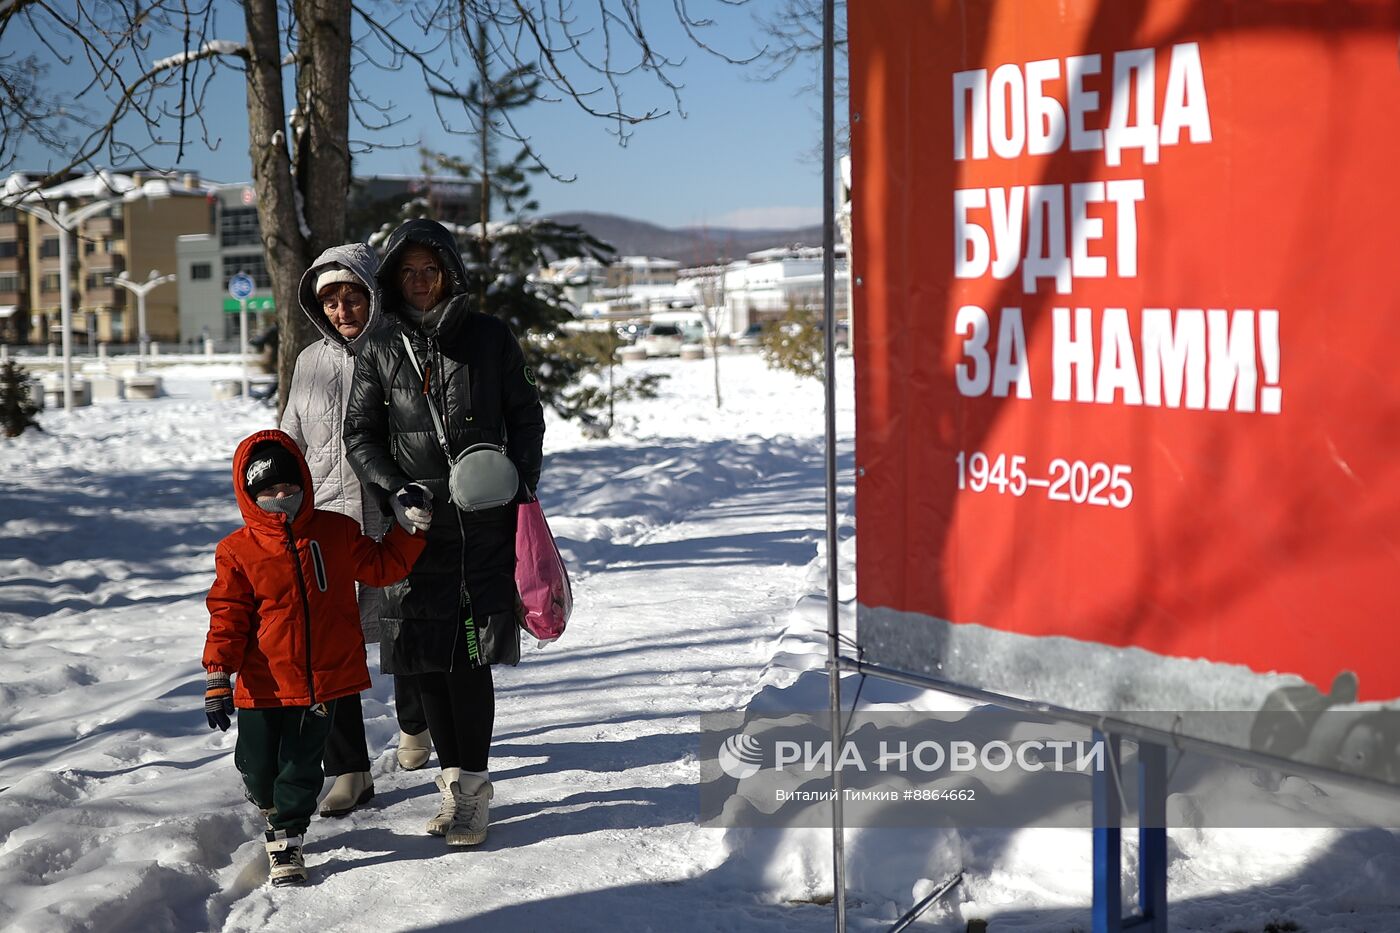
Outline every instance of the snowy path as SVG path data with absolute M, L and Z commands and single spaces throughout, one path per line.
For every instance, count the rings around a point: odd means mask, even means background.
M 377 793 L 371 807 L 342 820 L 313 820 L 306 847 L 314 883 L 297 891 L 268 889 L 257 814 L 242 798 L 231 756 L 235 733 L 209 733 L 200 714 L 202 648 L 213 546 L 238 518 L 228 490 L 227 458 L 238 439 L 269 421 L 267 408 L 190 399 L 82 410 L 0 449 L 0 659 L 0 921 L 20 930 L 446 929 L 468 920 L 472 929 L 802 930 L 827 928 L 830 912 L 814 906 L 771 906 L 762 879 L 727 861 L 725 833 L 695 826 L 698 715 L 742 707 L 757 685 L 822 537 L 820 387 L 802 386 L 808 410 L 776 405 L 765 392 L 792 394 L 793 379 L 764 380 L 756 359 L 736 363 L 758 373 L 747 394 L 715 413 L 684 380 L 709 377 L 701 368 L 672 365 L 676 393 L 632 409 L 634 441 L 591 443 L 553 425 L 542 497 L 575 575 L 576 612 L 565 639 L 541 651 L 529 646 L 518 669 L 497 669 L 498 706 L 492 768 L 497 787 L 491 836 L 484 848 L 453 852 L 422 829 L 434 806 L 433 770 L 400 772 L 389 747 L 396 736 L 388 678 L 379 675 L 364 704 Z
M 453 852 L 421 830 L 435 806 L 430 772 L 398 773 L 388 752 L 376 764 L 376 806 L 341 821 L 318 821 L 312 826 L 310 863 L 321 881 L 305 891 L 257 890 L 234 903 L 225 928 L 254 930 L 304 920 L 333 928 L 374 920 L 374 928 L 395 928 L 410 916 L 412 929 L 441 929 L 468 917 L 473 930 L 798 929 L 790 909 L 762 908 L 750 897 L 719 904 L 713 884 L 688 882 L 715 869 L 723 859 L 720 831 L 696 828 L 696 714 L 745 704 L 772 649 L 775 615 L 790 605 L 821 530 L 820 449 L 794 442 L 789 456 L 767 450 L 763 462 L 790 467 L 740 491 L 718 471 L 728 447 L 684 445 L 633 449 L 620 466 L 660 481 L 701 464 L 716 495 L 669 522 L 595 544 L 575 591 L 582 610 L 562 643 L 541 651 L 529 649 L 520 668 L 498 671 L 498 715 L 492 769 L 497 784 L 491 835 L 482 849 Z M 562 526 L 601 521 L 608 510 L 585 493 L 564 498 Z M 563 454 L 550 461 L 551 489 L 572 487 L 558 477 L 598 472 L 593 456 Z M 255 865 L 263 856 L 250 848 L 239 857 Z M 822 911 L 805 912 L 820 929 Z M 600 483 L 610 499 L 616 482 Z
M 567 424 L 550 424 L 542 498 L 576 578 L 576 615 L 563 640 L 499 672 L 492 833 L 484 848 L 453 853 L 422 829 L 433 805 L 432 771 L 400 772 L 390 749 L 396 735 L 388 678 L 379 676 L 364 702 L 377 794 L 370 807 L 343 820 L 313 820 L 307 847 L 314 882 L 303 889 L 269 890 L 256 813 L 242 798 L 232 756 L 235 734 L 210 733 L 202 715 L 202 649 L 214 544 L 237 523 L 227 464 L 237 440 L 272 421 L 266 407 L 200 400 L 200 384 L 171 382 L 179 397 L 44 415 L 46 431 L 0 443 L 0 928 L 8 931 L 395 930 L 554 931 L 829 931 L 831 909 L 810 904 L 831 890 L 829 830 L 721 830 L 696 827 L 700 715 L 745 707 L 816 709 L 826 706 L 822 591 L 821 386 L 767 371 L 754 356 L 726 358 L 726 407 L 714 410 L 708 365 L 653 363 L 670 376 L 658 399 L 625 406 L 626 434 L 590 442 Z M 1277 930 L 1391 933 L 1400 929 L 1400 833 L 1386 831 L 1186 829 L 1171 833 L 1172 929 L 1219 932 Z M 962 868 L 965 882 L 926 916 L 920 929 L 959 933 L 973 916 L 992 919 L 992 930 L 1040 933 L 1087 928 L 1091 853 L 1085 830 L 955 831 L 850 829 L 847 856 L 852 931 L 881 931 L 935 882 Z M 1180 806 L 1301 807 L 1326 798 L 1309 784 L 1234 768 L 1201 780 Z M 862 708 L 945 709 L 951 697 L 871 680 L 862 693 Z M 850 597 L 853 539 L 842 543 L 843 595 Z M 839 409 L 842 437 L 852 436 L 851 398 L 844 394 Z M 849 493 L 849 443 L 842 446 L 846 497 Z

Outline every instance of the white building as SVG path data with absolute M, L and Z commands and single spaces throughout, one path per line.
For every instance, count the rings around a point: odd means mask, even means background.
M 706 308 L 718 308 L 716 326 L 721 334 L 739 335 L 752 323 L 778 319 L 793 307 L 821 310 L 823 303 L 822 248 L 797 246 L 760 250 L 729 264 L 680 269 L 677 262 L 630 256 L 607 269 L 606 283 L 623 281 L 629 268 L 635 278 L 628 284 L 613 285 L 599 284 L 599 264 L 581 258 L 554 262 L 545 276 L 562 284 L 584 320 L 641 321 L 662 319 L 656 316 L 691 309 L 698 315 Z M 838 320 L 848 317 L 848 276 L 845 245 L 836 243 L 835 308 Z
M 793 307 L 820 310 L 823 305 L 823 250 L 819 247 L 805 247 L 798 245 L 759 251 L 748 254 L 745 260 L 731 263 L 726 267 L 723 282 L 723 301 L 733 333 L 740 333 L 753 323 L 777 319 Z M 838 320 L 848 317 L 846 284 L 848 273 L 844 243 L 837 242 L 835 250 L 835 311 Z

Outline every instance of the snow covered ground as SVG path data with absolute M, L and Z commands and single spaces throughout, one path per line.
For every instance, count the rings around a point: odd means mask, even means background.
M 810 931 L 830 929 L 830 831 L 699 828 L 697 734 L 702 714 L 768 704 L 825 705 L 821 386 L 767 370 L 755 355 L 724 358 L 725 408 L 714 409 L 710 363 L 651 362 L 668 376 L 659 399 L 622 406 L 623 436 L 588 441 L 571 425 L 551 421 L 541 496 L 574 573 L 576 614 L 563 640 L 498 673 L 492 834 L 484 848 L 454 853 L 421 829 L 434 808 L 431 771 L 397 770 L 390 679 L 379 676 L 364 702 L 377 794 L 371 806 L 342 820 L 314 820 L 308 838 L 309 886 L 270 890 L 254 810 L 242 798 L 231 755 L 235 734 L 210 733 L 202 715 L 201 651 L 214 544 L 238 521 L 227 463 L 239 438 L 271 423 L 272 410 L 250 402 L 209 402 L 208 380 L 230 375 L 192 364 L 167 373 L 168 398 L 45 414 L 44 429 L 0 445 L 0 926 L 17 930 L 521 930 Z M 1400 839 L 1385 830 L 1182 830 L 1171 834 L 1172 929 L 1199 930 L 1400 930 Z M 848 838 L 853 930 L 881 930 L 935 883 L 961 868 L 966 879 L 918 928 L 951 932 L 982 916 L 999 932 L 1087 929 L 1090 876 L 1088 833 L 1074 830 L 968 831 L 852 830 Z M 1234 768 L 1196 792 L 1261 805 L 1280 796 L 1253 772 Z M 867 683 L 861 701 L 876 708 L 967 708 L 947 696 Z M 853 421 L 849 360 L 842 362 L 843 505 L 849 506 Z M 851 595 L 854 540 L 843 528 L 843 594 Z

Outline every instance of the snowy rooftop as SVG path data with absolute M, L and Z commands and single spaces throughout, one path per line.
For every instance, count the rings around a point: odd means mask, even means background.
M 13 173 L 5 179 L 0 195 L 8 200 L 18 196 L 25 201 L 42 201 L 85 200 L 118 196 L 127 201 L 182 196 L 205 196 L 217 190 L 221 186 L 200 179 L 199 174 L 183 172 L 155 175 L 143 172 L 129 174 L 112 172 L 104 169 L 38 190 L 33 190 L 34 178 L 20 173 Z
M 623 266 L 635 268 L 668 269 L 679 269 L 680 263 L 676 261 L 656 257 L 638 256 L 623 256 L 614 262 L 612 266 Z

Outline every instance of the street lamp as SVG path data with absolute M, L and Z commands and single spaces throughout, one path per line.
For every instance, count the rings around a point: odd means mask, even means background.
M 119 195 L 93 201 L 71 212 L 66 201 L 60 201 L 56 211 L 40 205 L 23 201 L 13 202 L 12 206 L 35 216 L 59 232 L 62 342 L 63 362 L 62 371 L 64 411 L 71 414 L 73 406 L 71 333 L 71 298 L 69 244 L 69 234 L 84 221 L 119 202 L 123 199 Z
M 161 275 L 155 270 L 150 270 L 147 280 L 143 283 L 132 282 L 125 271 L 120 272 L 113 280 L 115 284 L 119 285 L 136 294 L 138 305 L 138 318 L 139 342 L 137 372 L 144 372 L 149 338 L 146 326 L 146 295 L 156 287 L 177 280 L 176 274 Z

